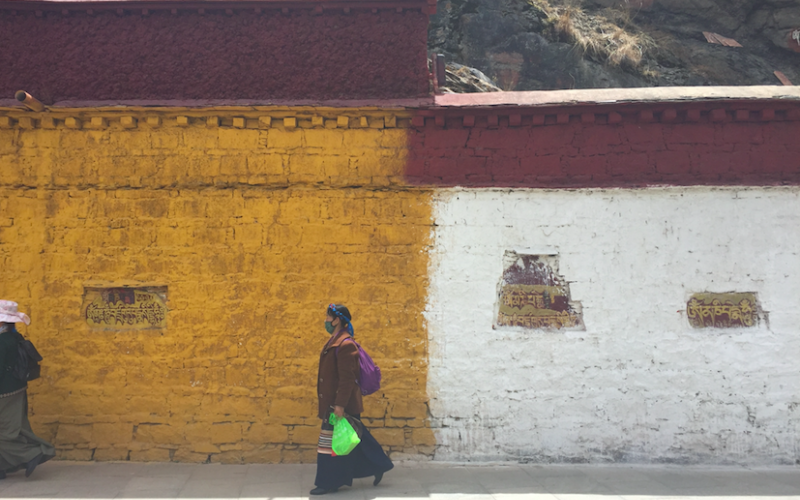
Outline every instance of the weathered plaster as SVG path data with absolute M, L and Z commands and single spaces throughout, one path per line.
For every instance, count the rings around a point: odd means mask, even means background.
M 800 375 L 797 370 L 800 347 L 797 325 L 800 321 L 800 232 L 800 188 L 656 188 L 640 190 L 589 190 L 575 191 L 491 190 L 441 192 L 434 202 L 434 248 L 432 252 L 427 318 L 430 352 L 428 387 L 432 425 L 437 437 L 436 460 L 511 460 L 601 462 L 795 463 L 798 458 L 797 432 L 800 421 Z M 570 284 L 572 299 L 582 303 L 586 331 L 539 331 L 492 328 L 498 280 L 503 271 L 503 253 L 509 251 L 559 254 L 560 272 Z M 686 317 L 686 302 L 694 293 L 738 291 L 756 292 L 770 320 L 753 328 L 693 330 Z
M 363 419 L 392 457 L 432 455 L 434 439 L 426 424 L 426 334 L 423 323 L 431 203 L 428 191 L 401 186 L 406 140 L 404 129 L 365 126 L 397 122 L 397 112 L 377 114 L 374 109 L 265 109 L 256 115 L 220 109 L 208 115 L 155 107 L 147 111 L 81 109 L 37 115 L 34 127 L 17 126 L 26 116 L 15 115 L 13 128 L 0 129 L 0 297 L 16 300 L 33 321 L 20 329 L 43 353 L 42 376 L 29 387 L 30 419 L 37 434 L 55 443 L 60 459 L 247 463 L 314 462 L 319 434 L 316 383 L 318 354 L 327 338 L 323 325 L 326 304 L 346 303 L 353 314 L 357 338 L 381 368 L 385 382 L 380 391 L 365 398 Z M 87 321 L 87 290 L 132 287 L 168 289 L 165 322 L 128 330 Z

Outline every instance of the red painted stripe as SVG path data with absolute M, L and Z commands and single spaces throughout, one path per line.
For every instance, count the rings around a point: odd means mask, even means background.
M 793 109 L 763 110 L 732 110 L 715 103 L 716 109 L 680 111 L 644 109 L 623 114 L 607 108 L 591 113 L 556 113 L 552 115 L 536 115 L 537 110 L 516 108 L 514 114 L 478 116 L 466 114 L 474 111 L 462 110 L 462 117 L 451 117 L 440 127 L 433 118 L 417 117 L 416 123 L 423 125 L 409 132 L 410 155 L 406 173 L 407 182 L 417 185 L 481 187 L 581 188 L 592 187 L 636 187 L 652 185 L 800 185 L 800 124 Z

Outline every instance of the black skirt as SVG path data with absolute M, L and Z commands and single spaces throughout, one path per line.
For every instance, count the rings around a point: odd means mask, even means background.
M 389 458 L 384 452 L 381 446 L 369 432 L 367 428 L 363 427 L 360 444 L 349 454 L 345 456 L 333 456 L 328 453 L 317 453 L 317 470 L 315 482 L 315 486 L 330 490 L 345 486 L 352 486 L 352 479 L 357 478 L 370 477 L 393 469 L 393 464 Z M 333 426 L 323 419 L 321 436 L 333 431 Z

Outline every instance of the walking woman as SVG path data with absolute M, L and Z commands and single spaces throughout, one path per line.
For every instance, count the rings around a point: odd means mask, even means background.
M 392 462 L 383 451 L 380 445 L 360 422 L 360 415 L 363 411 L 362 394 L 357 382 L 360 376 L 358 348 L 352 339 L 354 335 L 351 312 L 344 306 L 331 304 L 327 310 L 325 329 L 330 334 L 330 338 L 323 348 L 320 357 L 318 377 L 319 417 L 323 421 L 318 445 L 316 487 L 309 494 L 314 495 L 321 495 L 334 492 L 343 485 L 352 486 L 352 478 L 374 477 L 373 485 L 377 486 L 381 480 L 384 473 L 393 468 Z M 338 417 L 349 416 L 362 431 L 360 444 L 347 456 L 334 456 L 332 449 L 333 426 L 327 421 L 332 411 Z
M 16 330 L 15 323 L 22 322 L 29 326 L 31 320 L 26 314 L 18 312 L 18 304 L 12 301 L 0 300 L 0 479 L 5 479 L 7 474 L 24 468 L 26 477 L 30 475 L 38 465 L 54 457 L 56 452 L 53 445 L 36 436 L 33 432 L 28 420 L 27 381 L 16 378 L 12 373 L 18 359 L 18 345 L 22 337 Z

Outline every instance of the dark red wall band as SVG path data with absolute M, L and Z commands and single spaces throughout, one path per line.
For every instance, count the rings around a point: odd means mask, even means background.
M 427 13 L 399 8 L 370 11 L 333 12 L 295 11 L 224 11 L 204 13 L 159 11 L 146 13 L 125 11 L 122 16 L 112 12 L 13 12 L 0 9 L 0 96 L 12 99 L 15 91 L 23 89 L 47 103 L 68 100 L 87 101 L 161 99 L 255 99 L 306 100 L 398 98 L 425 96 L 429 91 L 427 64 Z
M 470 110 L 423 110 L 412 120 L 415 127 L 408 135 L 410 155 L 406 173 L 408 183 L 418 185 L 480 187 L 578 188 L 595 187 L 639 187 L 655 185 L 800 185 L 800 109 L 795 102 L 788 108 L 762 110 L 728 109 L 653 111 L 654 105 L 637 110 L 563 110 L 549 114 L 528 107 L 491 112 Z

